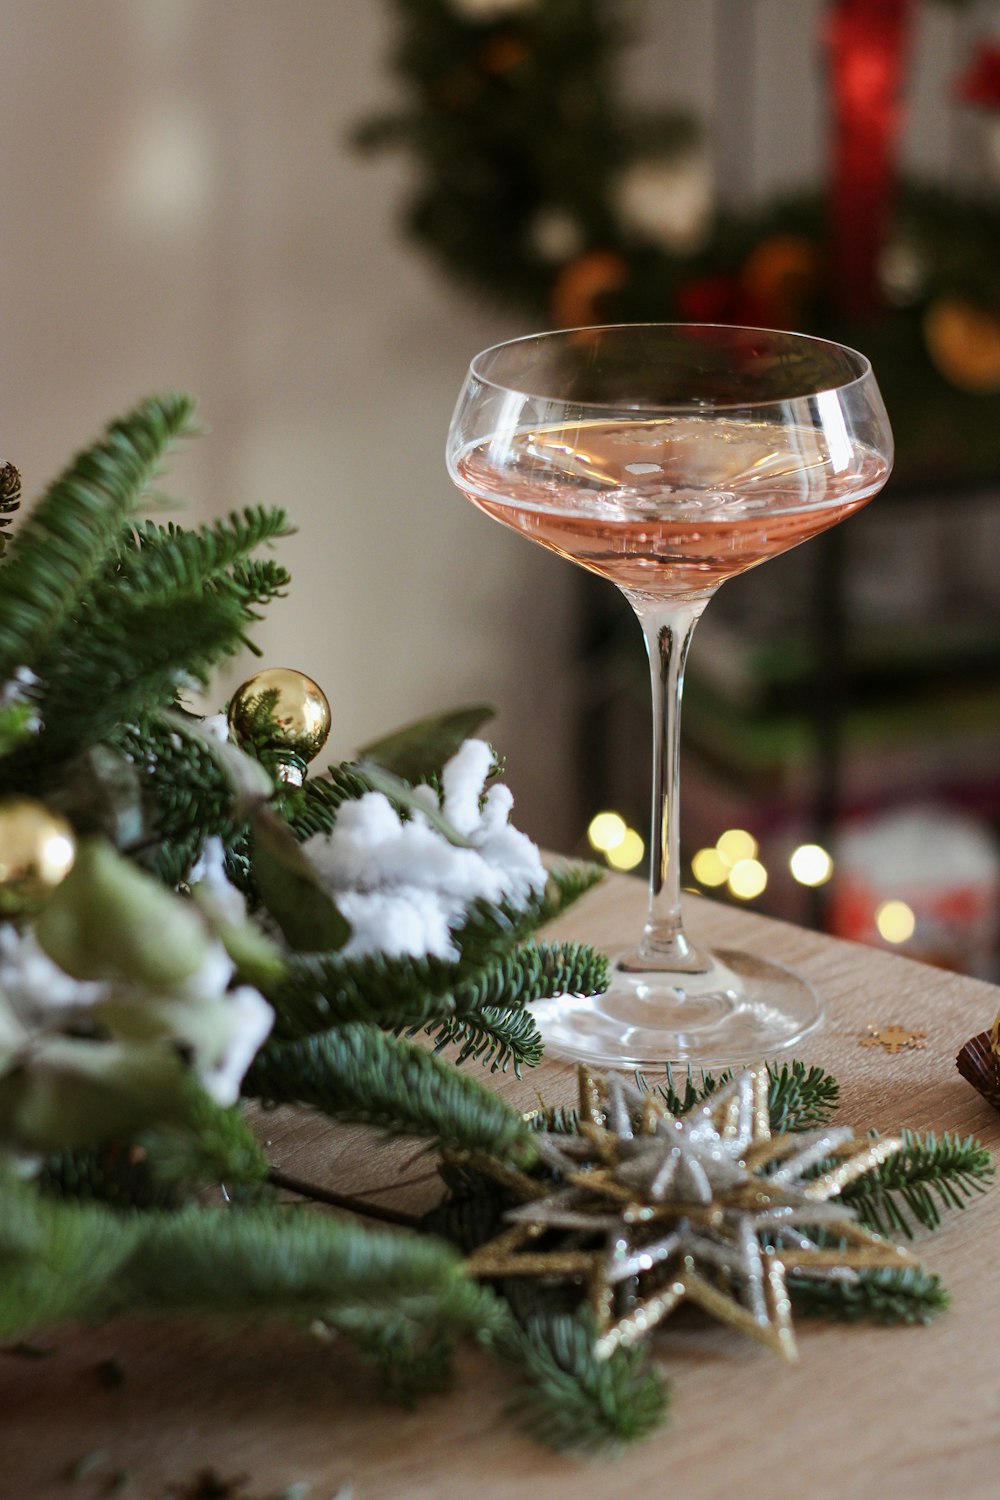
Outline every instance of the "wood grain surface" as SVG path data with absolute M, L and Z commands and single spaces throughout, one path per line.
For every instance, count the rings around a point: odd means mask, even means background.
M 54 1351 L 41 1360 L 0 1353 L 0 1495 L 5 1500 L 90 1500 L 113 1491 L 125 1500 L 156 1500 L 182 1490 L 200 1470 L 247 1478 L 238 1495 L 262 1500 L 297 1482 L 309 1485 L 308 1500 L 328 1500 L 349 1487 L 353 1500 L 583 1499 L 677 1495 L 685 1500 L 758 1500 L 791 1493 L 803 1500 L 988 1500 L 1000 1494 L 1000 1187 L 955 1214 L 920 1249 L 928 1266 L 943 1276 L 953 1307 L 928 1328 L 881 1329 L 798 1322 L 800 1361 L 793 1367 L 727 1329 L 682 1319 L 659 1340 L 658 1353 L 675 1386 L 670 1418 L 660 1433 L 611 1463 L 557 1456 L 525 1439 L 501 1413 L 509 1377 L 474 1353 L 462 1357 L 455 1389 L 404 1411 L 381 1403 L 369 1375 L 345 1346 L 319 1344 L 278 1325 L 233 1332 L 210 1324 L 153 1322 L 65 1330 L 43 1341 Z M 953 1059 L 967 1037 L 989 1026 L 1000 1002 L 1000 991 L 988 985 L 693 898 L 688 919 L 693 936 L 730 946 L 750 946 L 808 974 L 823 992 L 827 1021 L 795 1054 L 830 1069 L 841 1081 L 841 1120 L 857 1127 L 936 1129 L 977 1134 L 995 1149 L 1000 1139 L 1000 1117 L 958 1076 Z M 381 1144 L 368 1132 L 334 1127 L 305 1112 L 282 1110 L 261 1119 L 276 1166 L 347 1192 L 384 1183 L 386 1201 L 416 1204 L 432 1189 L 426 1180 L 393 1189 L 394 1182 L 426 1176 L 412 1143 Z M 638 881 L 616 876 L 578 905 L 553 931 L 612 949 L 635 936 L 646 899 Z M 573 1069 L 548 1061 L 520 1081 L 505 1078 L 497 1085 L 525 1107 L 573 1097 Z M 869 1022 L 927 1032 L 926 1047 L 894 1054 L 859 1044 Z M 101 1366 L 113 1358 L 125 1377 L 116 1387 L 101 1379 Z

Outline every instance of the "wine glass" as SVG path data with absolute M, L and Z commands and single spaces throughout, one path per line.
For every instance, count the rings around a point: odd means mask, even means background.
M 856 351 L 816 338 L 787 332 L 697 324 L 628 324 L 540 333 L 494 346 L 474 357 L 455 411 L 447 443 L 448 472 L 455 483 L 486 515 L 619 586 L 639 618 L 650 662 L 653 712 L 653 780 L 648 916 L 639 943 L 612 957 L 611 986 L 599 997 L 563 995 L 532 1008 L 550 1050 L 591 1064 L 632 1069 L 676 1062 L 700 1065 L 750 1061 L 791 1047 L 819 1023 L 823 1010 L 812 984 L 781 965 L 751 953 L 706 950 L 686 936 L 681 911 L 678 808 L 680 707 L 686 656 L 695 625 L 719 584 L 832 526 L 863 506 L 885 483 L 893 460 L 891 431 L 869 361 Z

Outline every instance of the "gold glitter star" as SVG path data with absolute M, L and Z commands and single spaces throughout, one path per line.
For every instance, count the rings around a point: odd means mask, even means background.
M 775 1135 L 771 1132 L 766 1068 L 743 1071 L 703 1105 L 678 1118 L 654 1097 L 615 1075 L 594 1075 L 579 1069 L 580 1104 L 577 1134 L 539 1131 L 539 1153 L 555 1182 L 514 1174 L 504 1180 L 522 1202 L 507 1212 L 508 1227 L 468 1258 L 468 1269 L 481 1279 L 520 1276 L 576 1280 L 584 1287 L 597 1327 L 596 1353 L 605 1357 L 648 1336 L 680 1303 L 691 1302 L 726 1324 L 753 1336 L 790 1360 L 797 1357 L 786 1276 L 856 1281 L 859 1269 L 915 1265 L 909 1253 L 860 1225 L 851 1209 L 835 1202 L 845 1186 L 900 1150 L 898 1138 L 856 1141 L 845 1127 Z

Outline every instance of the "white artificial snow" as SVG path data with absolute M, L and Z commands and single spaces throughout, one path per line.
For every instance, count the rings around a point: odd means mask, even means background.
M 274 1011 L 259 992 L 248 986 L 240 986 L 226 994 L 226 1001 L 222 1014 L 225 1029 L 220 1032 L 218 1046 L 198 1059 L 198 1077 L 205 1091 L 217 1103 L 223 1106 L 233 1105 L 239 1098 L 241 1082 L 254 1057 L 270 1032 L 274 1019 Z
M 467 740 L 443 768 L 441 813 L 471 847 L 455 846 L 417 810 L 405 822 L 385 795 L 374 791 L 342 805 L 331 833 L 314 835 L 303 848 L 323 876 L 353 932 L 343 952 L 350 954 L 380 952 L 390 955 L 458 957 L 453 935 L 475 901 L 505 902 L 521 908 L 544 888 L 546 876 L 536 845 L 508 823 L 513 800 L 507 787 L 495 786 L 483 797 L 483 787 L 493 761 L 492 749 L 481 740 Z M 421 787 L 417 796 L 431 810 L 437 803 L 431 788 Z
M 199 858 L 191 868 L 187 883 L 192 888 L 201 887 L 210 898 L 213 911 L 224 920 L 243 920 L 246 915 L 246 904 L 244 896 L 229 880 L 225 866 L 225 850 L 222 840 L 217 836 L 210 836 L 205 842 Z
M 230 736 L 227 716 L 223 712 L 203 718 L 201 722 L 201 729 L 206 735 L 220 743 L 228 743 Z

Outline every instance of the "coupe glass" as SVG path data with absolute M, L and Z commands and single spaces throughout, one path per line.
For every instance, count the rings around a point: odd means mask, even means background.
M 792 1046 L 819 1023 L 823 1010 L 812 984 L 781 965 L 747 952 L 706 950 L 685 935 L 681 909 L 678 807 L 679 724 L 685 661 L 695 624 L 720 583 L 817 534 L 858 510 L 882 487 L 891 469 L 893 438 L 868 359 L 832 342 L 786 332 L 688 324 L 631 324 L 543 333 L 496 345 L 473 359 L 455 411 L 447 446 L 449 472 L 456 485 L 488 516 L 619 586 L 639 618 L 650 662 L 653 711 L 653 778 L 649 904 L 644 930 L 637 944 L 612 957 L 612 983 L 599 998 L 563 995 L 533 1008 L 550 1051 L 603 1066 L 644 1069 L 670 1061 L 700 1065 L 755 1060 Z

